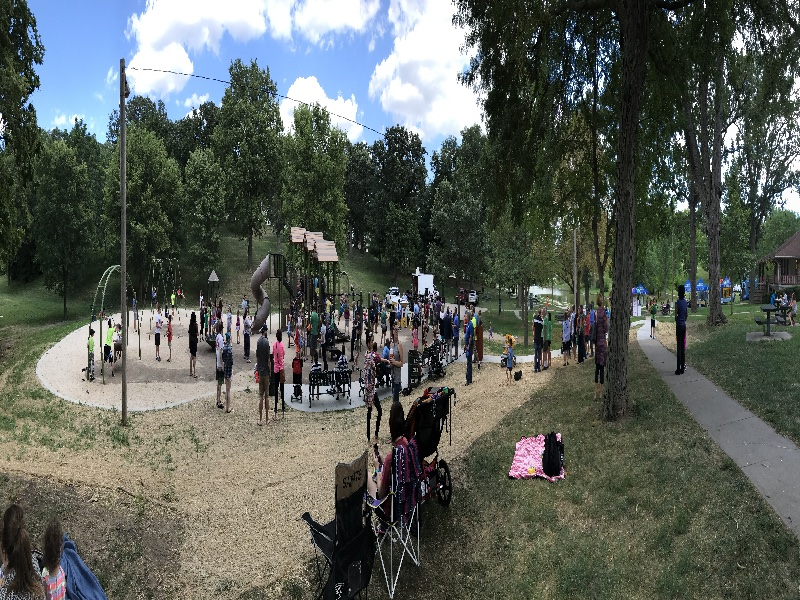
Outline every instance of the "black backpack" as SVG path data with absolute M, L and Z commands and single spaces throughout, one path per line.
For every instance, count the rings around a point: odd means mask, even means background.
M 552 432 L 545 436 L 545 443 L 542 461 L 543 470 L 546 475 L 550 477 L 554 477 L 560 475 L 563 464 L 563 442 L 557 440 L 556 433 Z

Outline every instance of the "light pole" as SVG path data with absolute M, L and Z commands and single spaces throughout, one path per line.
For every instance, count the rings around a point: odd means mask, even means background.
M 122 371 L 121 380 L 122 426 L 127 425 L 127 386 L 126 367 L 127 327 L 128 323 L 127 314 L 127 292 L 126 253 L 126 125 L 125 102 L 130 93 L 127 83 L 125 72 L 125 58 L 120 58 L 120 133 L 119 140 L 120 162 L 120 188 L 121 210 L 121 250 L 120 265 L 121 287 L 121 316 L 120 321 L 125 325 L 122 327 L 121 354 Z

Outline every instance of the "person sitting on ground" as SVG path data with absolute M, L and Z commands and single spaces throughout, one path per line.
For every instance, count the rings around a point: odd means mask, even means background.
M 45 590 L 45 600 L 65 600 L 66 594 L 65 573 L 60 564 L 61 555 L 63 548 L 63 535 L 61 523 L 57 517 L 53 517 L 49 522 L 45 531 L 43 541 L 43 568 L 41 574 Z
M 41 577 L 33 560 L 31 541 L 25 525 L 23 509 L 18 505 L 13 504 L 6 509 L 3 518 L 2 536 L 0 543 L 5 560 L 2 577 L 0 577 L 0 600 L 40 600 L 44 598 L 44 593 Z

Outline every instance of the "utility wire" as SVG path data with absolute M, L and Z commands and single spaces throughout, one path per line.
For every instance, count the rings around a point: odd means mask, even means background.
M 145 71 L 163 73 L 196 78 L 231 85 L 230 81 L 208 76 L 193 74 L 189 74 L 170 70 L 151 68 L 128 67 L 129 70 Z M 358 125 L 383 137 L 383 133 L 371 127 L 342 115 L 330 111 L 326 108 L 320 105 L 320 108 L 330 115 L 349 122 Z M 306 102 L 292 98 L 274 91 L 273 95 L 284 99 L 292 101 L 310 108 L 313 106 Z

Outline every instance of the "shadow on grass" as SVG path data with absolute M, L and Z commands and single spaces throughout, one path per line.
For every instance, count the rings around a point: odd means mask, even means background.
M 51 516 L 59 516 L 64 530 L 76 543 L 79 554 L 98 577 L 109 598 L 120 599 L 177 597 L 180 586 L 177 576 L 180 570 L 178 550 L 182 544 L 183 524 L 173 511 L 164 508 L 150 499 L 117 491 L 102 490 L 98 493 L 85 486 L 75 486 L 45 478 L 0 474 L 0 496 L 4 510 L 10 503 L 17 503 L 24 507 L 28 529 L 35 547 L 42 547 L 41 538 L 46 525 Z
M 592 402 L 591 364 L 557 371 L 553 382 L 476 443 L 462 464 L 455 464 L 453 502 L 447 510 L 433 503 L 423 506 L 422 567 L 404 566 L 397 597 L 422 598 L 776 598 L 795 597 L 800 579 L 800 554 L 795 536 L 788 531 L 729 458 L 718 449 L 672 395 L 636 345 L 630 345 L 629 390 L 636 404 L 632 418 L 611 425 L 598 421 L 599 406 Z M 516 442 L 522 436 L 555 431 L 563 432 L 567 478 L 552 485 L 544 480 L 516 481 L 507 477 Z M 386 597 L 373 572 L 377 597 Z M 487 403 L 502 402 L 502 397 L 486 398 Z

